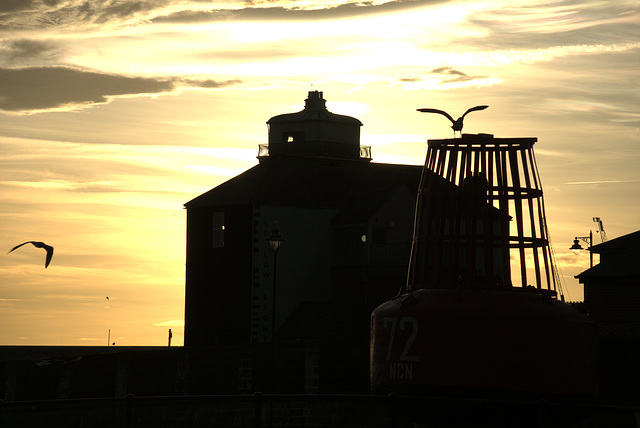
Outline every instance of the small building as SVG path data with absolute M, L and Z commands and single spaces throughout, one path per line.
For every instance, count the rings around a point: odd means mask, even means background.
M 187 223 L 185 347 L 270 342 L 275 335 L 278 339 L 305 340 L 360 340 L 368 347 L 369 315 L 374 307 L 395 295 L 405 283 L 412 239 L 416 194 L 422 170 L 421 166 L 372 163 L 370 147 L 360 146 L 361 121 L 328 111 L 321 91 L 310 91 L 302 111 L 275 116 L 268 120 L 268 145 L 259 146 L 258 165 L 186 203 Z M 275 231 L 284 239 L 276 255 L 267 240 Z
M 600 263 L 576 276 L 580 283 L 584 285 L 584 304 L 591 315 L 598 324 L 603 336 L 628 336 L 640 338 L 640 263 L 640 230 L 590 247 L 590 252 L 600 255 Z
M 640 266 L 637 262 L 640 258 L 640 230 L 590 247 L 590 252 L 600 255 L 600 263 L 575 276 L 584 287 L 584 306 L 597 325 L 599 334 L 600 392 L 603 401 L 636 405 L 640 402 L 640 394 L 637 386 L 640 381 L 640 317 Z

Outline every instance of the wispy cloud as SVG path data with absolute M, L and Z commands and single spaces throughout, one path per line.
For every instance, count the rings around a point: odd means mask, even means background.
M 161 322 L 153 323 L 154 326 L 171 327 L 180 327 L 184 326 L 184 320 L 179 319 L 181 320 L 172 320 Z
M 0 23 L 9 28 L 18 29 L 26 29 L 39 27 L 73 27 L 89 23 L 94 24 L 107 23 L 116 20 L 119 24 L 126 23 L 131 24 L 154 15 L 154 13 L 159 13 L 174 2 L 169 0 L 138 0 L 122 2 L 91 2 L 80 0 L 56 1 L 11 0 L 3 2 L 0 8 L 0 12 L 10 12 L 0 15 Z
M 470 76 L 463 72 L 455 69 L 451 67 L 440 67 L 433 70 L 429 73 L 438 74 L 451 77 L 442 79 L 444 83 L 457 82 L 464 82 L 477 79 L 483 79 L 487 76 Z
M 419 76 L 398 79 L 398 82 L 407 89 L 451 89 L 472 86 L 489 86 L 500 83 L 502 79 L 485 75 L 470 75 L 458 69 L 448 66 L 442 66 L 434 69 Z
M 117 182 L 113 181 L 89 182 L 80 183 L 71 181 L 61 180 L 46 180 L 33 182 L 25 181 L 5 181 L 0 183 L 6 185 L 49 190 L 62 190 L 93 193 L 110 192 L 120 192 L 124 191 L 121 186 L 117 186 Z
M 210 79 L 199 80 L 189 79 L 176 79 L 173 81 L 177 84 L 182 84 L 186 86 L 207 89 L 214 89 L 223 88 L 228 86 L 242 83 L 242 80 L 238 79 L 234 79 L 225 81 L 218 81 Z
M 610 184 L 631 183 L 635 183 L 640 182 L 640 180 L 602 180 L 598 181 L 591 181 L 571 182 L 567 182 L 563 184 L 570 185 L 584 185 L 605 184 Z
M 423 6 L 440 4 L 449 2 L 449 0 L 417 0 L 373 1 L 300 1 L 294 2 L 282 0 L 247 2 L 243 8 L 231 7 L 226 7 L 215 9 L 186 9 L 169 13 L 152 19 L 153 23 L 193 23 L 212 22 L 231 19 L 242 21 L 287 20 L 307 20 L 352 18 L 366 15 L 395 12 Z
M 198 23 L 232 19 L 244 20 L 297 19 L 334 19 L 374 13 L 385 13 L 428 5 L 446 3 L 450 0 L 372 0 L 364 2 L 353 0 L 301 0 L 294 2 L 286 0 L 261 0 L 237 2 L 223 0 L 207 2 L 195 0 L 188 1 L 162 0 L 142 0 L 111 2 L 89 2 L 82 0 L 39 2 L 31 0 L 3 1 L 0 12 L 11 12 L 0 15 L 0 25 L 7 29 L 27 29 L 52 27 L 61 28 L 86 28 L 94 26 L 118 27 L 152 23 Z
M 602 42 L 610 41 L 614 43 L 622 39 L 632 40 L 638 36 L 638 23 L 640 19 L 640 12 L 637 8 L 637 2 L 632 0 L 622 0 L 614 2 L 561 0 L 543 3 L 515 2 L 508 6 L 488 7 L 473 15 L 470 22 L 488 30 L 488 37 L 484 41 L 492 44 L 499 39 L 502 46 L 521 46 L 536 47 L 561 44 L 568 45 L 590 44 L 595 40 Z
M 18 39 L 5 39 L 0 48 L 0 56 L 5 64 L 9 63 L 14 64 L 27 64 L 38 61 L 47 61 L 59 57 L 62 52 L 62 48 L 55 43 L 50 41 L 24 38 Z

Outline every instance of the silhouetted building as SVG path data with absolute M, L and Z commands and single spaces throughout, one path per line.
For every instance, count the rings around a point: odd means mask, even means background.
M 600 391 L 603 402 L 630 404 L 636 406 L 640 403 L 640 393 L 637 388 L 640 381 L 640 315 L 640 266 L 637 262 L 640 258 L 640 230 L 590 247 L 590 251 L 600 256 L 600 262 L 591 268 L 575 276 L 584 287 L 584 306 L 598 326 L 599 338 Z
M 576 276 L 580 283 L 584 284 L 584 304 L 591 315 L 597 322 L 603 335 L 640 337 L 640 263 L 640 230 L 590 247 L 590 251 L 600 255 L 600 262 L 591 268 Z
M 356 337 L 368 342 L 370 311 L 380 303 L 392 297 L 405 282 L 411 244 L 416 194 L 422 168 L 417 166 L 372 163 L 369 147 L 360 146 L 360 121 L 352 117 L 331 113 L 327 110 L 322 92 L 311 91 L 302 112 L 273 116 L 268 122 L 268 145 L 259 146 L 258 165 L 186 203 L 187 227 L 185 346 L 196 346 L 271 341 L 273 323 L 279 339 L 348 339 Z M 269 236 L 276 228 L 283 237 L 275 265 L 275 254 L 268 241 Z M 275 306 L 275 324 L 272 318 Z

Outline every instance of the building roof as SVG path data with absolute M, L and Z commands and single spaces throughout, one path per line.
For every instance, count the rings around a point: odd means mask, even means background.
M 382 185 L 376 189 L 369 186 L 363 186 L 357 189 L 353 198 L 345 208 L 332 219 L 332 225 L 341 225 L 356 224 L 364 222 L 377 212 L 392 196 L 396 192 L 401 190 L 397 183 L 393 183 L 386 185 Z M 406 191 L 411 191 L 415 195 L 417 187 L 417 182 L 415 187 L 411 189 L 405 187 Z
M 640 250 L 634 250 L 627 252 L 622 252 L 611 257 L 604 261 L 602 261 L 593 267 L 575 276 L 581 283 L 584 278 L 607 277 L 640 276 L 640 264 L 638 264 L 638 260 L 640 260 Z
M 640 249 L 640 230 L 594 246 L 590 250 L 595 253 L 602 255 L 600 263 L 585 271 L 575 276 L 581 282 L 585 279 L 594 278 L 634 276 L 640 276 Z
M 606 252 L 614 252 L 618 251 L 635 249 L 640 248 L 640 231 L 637 231 L 602 243 L 591 247 L 591 251 L 595 253 L 600 254 Z
M 258 165 L 193 199 L 185 204 L 186 209 L 210 206 L 222 206 L 240 204 L 259 204 L 316 208 L 332 208 L 343 209 L 354 204 L 364 205 L 369 204 L 377 205 L 379 201 L 384 201 L 381 192 L 386 196 L 400 186 L 404 186 L 412 192 L 417 192 L 422 166 L 373 163 L 366 163 L 349 160 L 327 159 L 310 157 L 281 155 L 265 159 Z
M 362 122 L 354 117 L 333 113 L 327 110 L 326 106 L 326 102 L 323 98 L 323 93 L 318 91 L 310 91 L 308 99 L 305 102 L 305 109 L 295 113 L 280 114 L 269 119 L 266 123 L 271 124 L 281 122 L 304 121 L 327 121 L 352 125 L 362 126 Z

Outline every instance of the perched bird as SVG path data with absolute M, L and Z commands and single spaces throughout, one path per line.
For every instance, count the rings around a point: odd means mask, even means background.
M 456 130 L 461 133 L 463 126 L 463 121 L 465 116 L 469 113 L 473 111 L 483 110 L 487 108 L 487 105 L 480 106 L 476 106 L 469 109 L 460 117 L 455 121 L 449 114 L 444 111 L 436 109 L 428 108 L 421 108 L 416 110 L 420 112 L 431 113 L 437 113 L 443 115 L 449 119 L 453 123 L 452 128 L 454 132 L 454 138 Z
M 10 250 L 7 254 L 26 244 L 31 244 L 37 248 L 42 248 L 46 250 L 46 253 L 45 268 L 47 268 L 51 261 L 53 255 L 54 249 L 53 247 L 46 244 L 42 242 L 32 241 L 27 241 L 14 247 Z

